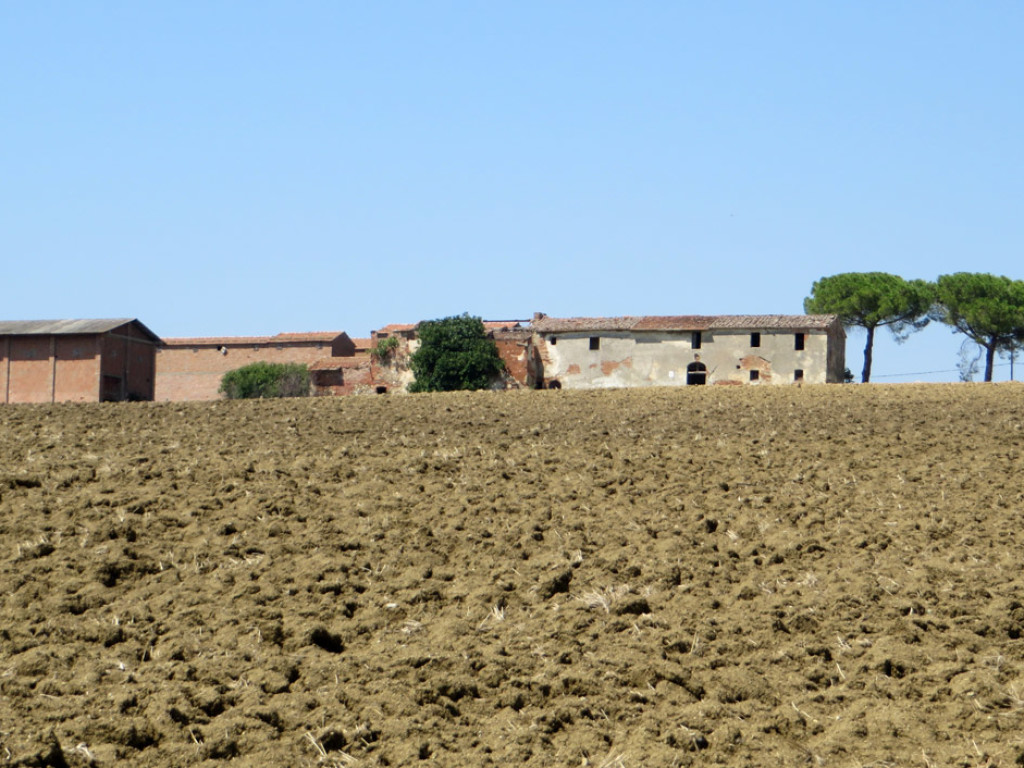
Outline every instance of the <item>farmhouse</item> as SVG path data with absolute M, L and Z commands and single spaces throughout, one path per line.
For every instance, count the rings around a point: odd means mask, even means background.
M 281 333 L 274 336 L 175 338 L 165 339 L 157 354 L 156 400 L 163 401 L 215 400 L 220 398 L 219 388 L 223 374 L 255 362 L 282 363 L 301 363 L 309 366 L 314 394 L 348 394 L 356 391 L 361 384 L 369 382 L 370 359 L 365 347 L 360 348 L 344 331 L 306 333 Z
M 540 387 L 586 388 L 720 384 L 777 384 L 842 382 L 845 368 L 845 334 L 837 315 L 769 315 L 657 316 L 557 319 L 538 313 L 532 323 L 531 386 Z
M 54 320 L 0 322 L 0 403 L 86 402 L 154 399 L 155 357 L 160 339 L 137 319 L 66 319 Z

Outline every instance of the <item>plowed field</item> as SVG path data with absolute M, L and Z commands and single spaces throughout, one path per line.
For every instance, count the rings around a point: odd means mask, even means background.
M 0 765 L 37 766 L 564 766 L 1011 766 L 1024 763 L 1024 387 L 1008 384 L 490 393 L 191 404 L 0 406 Z

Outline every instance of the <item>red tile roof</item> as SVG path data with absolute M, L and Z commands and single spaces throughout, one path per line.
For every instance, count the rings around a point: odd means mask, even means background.
M 714 316 L 685 315 L 681 316 L 633 316 L 598 318 L 558 318 L 544 317 L 533 320 L 531 328 L 540 333 L 603 331 L 678 331 L 779 329 L 790 330 L 825 330 L 839 321 L 836 315 L 720 315 Z
M 280 333 L 274 336 L 240 336 L 218 337 L 190 337 L 168 338 L 163 339 L 165 346 L 236 346 L 267 345 L 291 343 L 331 343 L 340 336 L 345 336 L 344 332 L 333 331 L 327 332 L 293 333 Z
M 236 336 L 232 337 L 189 337 L 167 338 L 163 339 L 164 346 L 230 346 L 267 344 L 272 342 L 272 337 L 249 337 Z
M 482 321 L 486 331 L 496 331 L 513 330 L 522 327 L 522 321 L 510 320 L 508 321 Z
M 732 330 L 762 329 L 801 330 L 826 330 L 840 321 L 837 315 L 724 315 L 712 317 L 711 329 Z
M 347 335 L 341 331 L 328 331 L 326 332 L 288 333 L 278 333 L 273 338 L 286 341 L 311 341 L 332 342 L 340 336 Z

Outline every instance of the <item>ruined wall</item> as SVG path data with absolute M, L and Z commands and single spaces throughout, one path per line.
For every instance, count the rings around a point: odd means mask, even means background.
M 758 331 L 757 346 L 750 330 L 725 331 L 701 331 L 698 347 L 693 332 L 659 331 L 616 331 L 556 333 L 545 339 L 535 335 L 535 342 L 540 348 L 540 358 L 545 361 L 543 374 L 548 386 L 553 379 L 565 388 L 591 388 L 687 385 L 687 368 L 695 362 L 706 366 L 706 384 L 790 384 L 795 382 L 824 383 L 830 380 L 830 367 L 835 365 L 835 351 L 830 349 L 828 333 L 817 331 L 803 334 L 803 349 L 797 349 L 797 333 L 790 330 Z
M 372 363 L 370 355 L 363 354 L 348 358 L 334 358 L 322 359 L 310 367 L 312 394 L 316 396 L 342 396 L 375 392 L 371 371 Z
M 415 379 L 409 364 L 409 358 L 419 347 L 420 343 L 418 339 L 410 338 L 405 334 L 391 334 L 399 340 L 399 346 L 387 354 L 384 359 L 373 357 L 371 376 L 374 388 L 384 388 L 387 393 L 399 393 L 406 392 L 409 384 Z M 374 339 L 387 338 L 387 335 L 377 336 L 375 331 Z
M 531 337 L 531 331 L 518 329 L 506 331 L 494 331 L 492 336 L 500 357 L 505 365 L 506 373 L 512 384 L 522 387 L 533 388 L 535 379 L 535 372 L 531 357 L 530 341 Z

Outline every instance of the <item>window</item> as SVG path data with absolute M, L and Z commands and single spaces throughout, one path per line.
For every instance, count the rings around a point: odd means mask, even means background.
M 794 381 L 799 382 L 804 380 L 804 371 L 801 369 L 796 369 L 794 372 Z
M 600 337 L 590 337 L 589 342 L 589 350 L 600 350 Z
M 553 336 L 552 335 L 549 339 L 551 345 L 556 345 L 557 343 L 557 337 Z
M 750 381 L 759 381 L 759 370 L 751 370 L 749 373 L 749 377 Z
M 795 345 L 794 349 L 797 351 L 802 351 L 805 347 L 805 333 L 796 333 L 795 336 Z
M 760 347 L 761 341 L 761 334 L 758 332 L 752 332 L 750 335 L 750 346 L 755 348 Z
M 693 349 L 700 349 L 702 344 L 702 337 L 701 332 L 697 331 L 692 333 L 692 338 L 691 345 Z

